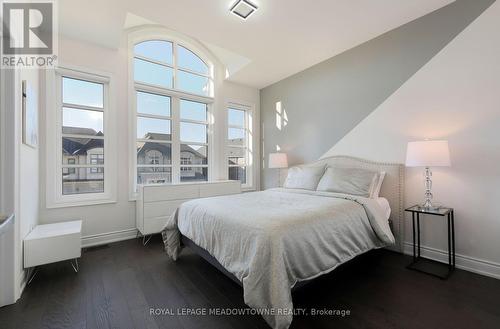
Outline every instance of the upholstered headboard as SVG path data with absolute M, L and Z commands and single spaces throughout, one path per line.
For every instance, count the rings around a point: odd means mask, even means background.
M 396 239 L 396 243 L 391 249 L 399 252 L 403 251 L 404 213 L 404 167 L 402 164 L 390 163 L 383 163 L 347 156 L 331 156 L 333 157 L 323 158 L 306 166 L 327 165 L 331 165 L 343 167 L 360 168 L 375 171 L 385 171 L 386 173 L 381 189 L 380 196 L 386 198 L 389 202 L 391 209 L 391 214 L 390 218 L 392 231 Z

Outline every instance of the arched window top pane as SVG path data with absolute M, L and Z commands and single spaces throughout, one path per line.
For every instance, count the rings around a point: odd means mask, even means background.
M 151 41 L 146 41 L 136 44 L 134 48 L 134 54 L 140 56 L 167 64 L 172 65 L 173 61 L 173 46 L 171 42 L 162 40 L 149 40 Z
M 177 57 L 178 55 L 177 63 L 178 67 L 186 69 L 208 75 L 209 72 L 207 64 L 199 57 L 191 51 L 186 48 L 182 46 L 178 45 L 178 50 Z

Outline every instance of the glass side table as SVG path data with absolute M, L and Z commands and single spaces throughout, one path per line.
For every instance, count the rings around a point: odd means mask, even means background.
M 421 272 L 435 276 L 441 279 L 447 279 L 455 269 L 455 247 L 454 224 L 454 212 L 453 208 L 441 207 L 434 209 L 429 209 L 416 205 L 404 210 L 412 214 L 413 242 L 413 261 L 406 267 L 409 269 Z M 448 234 L 448 264 L 443 263 L 421 257 L 420 230 L 420 214 L 433 215 L 443 217 L 447 216 Z

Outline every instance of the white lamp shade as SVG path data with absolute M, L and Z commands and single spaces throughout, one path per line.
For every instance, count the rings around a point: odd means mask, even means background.
M 284 153 L 270 153 L 269 156 L 269 160 L 268 165 L 270 169 L 279 168 L 287 168 L 288 166 L 287 155 Z
M 448 141 L 442 140 L 437 141 L 421 141 L 409 142 L 407 147 L 406 166 L 411 167 L 426 167 L 449 166 L 451 165 Z

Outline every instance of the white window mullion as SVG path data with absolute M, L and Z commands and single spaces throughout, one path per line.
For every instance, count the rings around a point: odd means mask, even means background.
M 116 148 L 116 145 L 112 145 L 109 138 L 106 137 L 111 130 L 110 128 L 112 119 L 110 115 L 111 114 L 109 110 L 110 106 L 109 84 L 107 85 L 103 85 L 103 103 L 104 109 L 103 118 L 104 141 L 103 149 L 104 165 L 104 172 L 103 176 L 104 182 L 104 193 L 109 192 L 112 188 L 112 180 L 109 179 L 108 175 L 110 175 L 112 170 L 117 167 L 116 165 L 109 156 L 108 160 L 106 156 L 112 153 L 109 151 L 113 148 Z M 91 155 L 87 155 L 88 158 Z M 114 181 L 113 184 L 117 184 Z
M 172 159 L 172 183 L 180 183 L 180 102 L 178 98 L 172 98 Z
M 203 125 L 207 125 L 210 124 L 206 121 L 201 121 L 189 119 L 181 119 L 182 122 L 198 124 Z M 207 116 L 208 114 L 208 106 L 207 108 Z
M 103 136 L 87 135 L 73 134 L 61 133 L 61 138 L 65 137 L 67 138 L 71 138 L 88 139 L 98 139 L 103 140 L 106 138 Z
M 213 97 L 205 96 L 177 90 L 167 88 L 142 82 L 134 82 L 135 90 L 137 91 L 156 94 L 165 96 L 178 97 L 183 99 L 192 101 L 205 103 L 209 104 L 214 102 Z
M 179 70 L 185 72 L 202 77 L 207 78 L 209 78 L 210 80 L 210 76 L 206 74 L 205 74 L 195 71 L 184 68 L 176 68 Z
M 138 117 L 149 118 L 154 119 L 167 120 L 171 120 L 171 118 L 170 116 L 166 116 L 151 114 L 142 113 L 138 113 L 137 116 Z
M 245 113 L 244 118 L 244 125 L 245 125 L 244 129 L 244 133 L 245 143 L 244 142 L 245 148 L 245 164 L 248 168 L 249 161 L 249 151 L 248 153 L 249 147 L 249 135 L 248 126 L 249 120 L 248 115 L 249 117 L 249 113 L 248 109 L 243 113 Z M 247 172 L 246 175 L 248 181 L 248 169 L 247 167 L 246 170 Z
M 176 90 L 177 90 L 178 85 L 177 82 L 177 54 L 178 56 L 177 47 L 177 43 L 175 42 L 172 43 L 173 47 L 173 59 L 172 57 L 173 65 L 173 89 Z
M 160 61 L 156 60 L 146 57 L 139 55 L 135 55 L 134 58 L 151 63 L 159 65 L 170 68 L 173 68 L 173 66 L 167 63 Z
M 173 142 L 174 141 L 160 140 L 146 139 L 142 138 L 138 138 L 137 137 L 136 142 L 143 143 L 149 143 L 166 144 L 172 144 Z
M 207 124 L 208 144 L 207 150 L 208 162 L 207 160 L 208 168 L 208 174 L 207 180 L 209 181 L 214 180 L 215 176 L 214 173 L 216 167 L 216 163 L 214 155 L 215 154 L 214 149 L 215 145 L 216 145 L 214 137 L 214 119 L 213 121 L 214 113 L 214 108 L 213 104 L 207 104 L 207 120 L 208 120 Z
M 105 168 L 106 166 L 102 164 L 64 164 L 63 163 L 62 168 Z
M 62 200 L 63 191 L 62 184 L 62 156 L 62 137 L 63 114 L 62 107 L 63 103 L 62 101 L 63 97 L 62 92 L 62 76 L 57 74 L 56 75 L 55 83 L 56 87 L 55 95 L 56 97 L 56 106 L 54 110 L 56 111 L 56 119 L 55 123 L 56 139 L 55 143 L 56 147 L 55 152 L 55 173 L 53 178 L 55 186 L 55 199 L 53 204 L 58 203 Z

